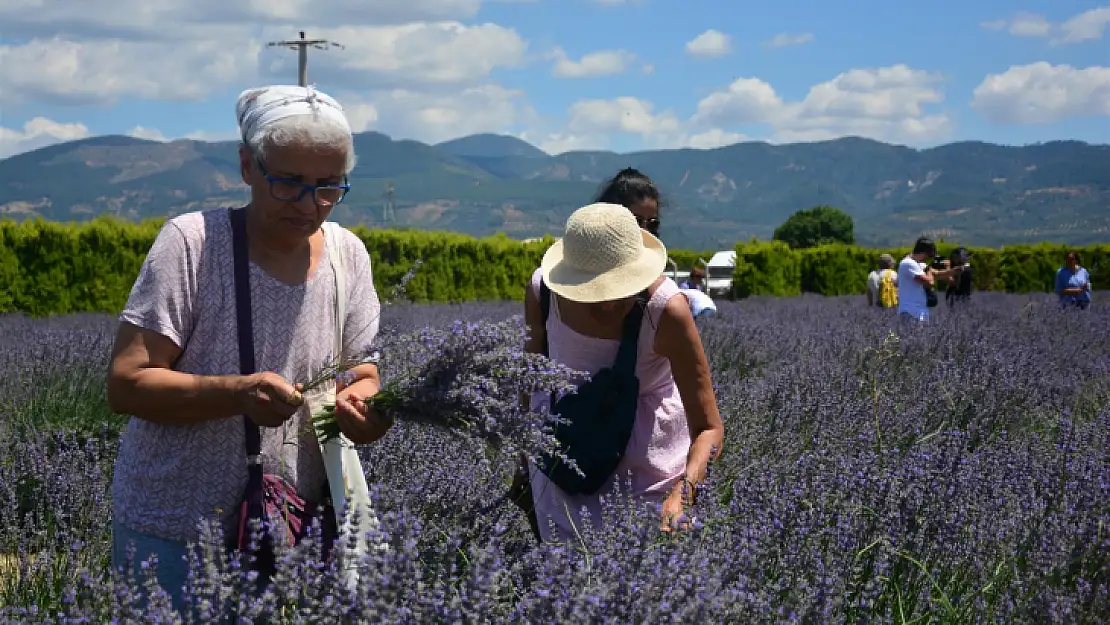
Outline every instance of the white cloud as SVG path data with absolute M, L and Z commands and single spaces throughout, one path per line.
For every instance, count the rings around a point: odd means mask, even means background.
M 19 33 L 25 37 L 62 36 L 81 39 L 116 38 L 131 40 L 148 40 L 214 38 L 226 33 L 220 30 L 230 27 L 253 35 L 252 26 L 282 26 L 283 39 L 297 36 L 297 31 L 308 26 L 325 26 L 333 24 L 394 25 L 423 20 L 434 21 L 470 19 L 478 13 L 482 0 L 376 0 L 372 2 L 357 0 L 247 0 L 240 2 L 216 0 L 84 0 L 77 2 L 38 0 L 7 0 L 0 4 L 0 23 L 5 24 L 7 33 Z M 314 39 L 317 34 L 309 27 L 306 34 Z
M 372 129 L 397 137 L 412 138 L 429 143 L 434 143 L 466 135 L 484 132 L 506 132 L 515 127 L 525 128 L 535 123 L 538 118 L 535 112 L 524 100 L 524 92 L 505 88 L 494 83 L 465 88 L 447 95 L 400 89 L 363 96 L 342 93 L 338 95 L 356 132 Z
M 0 127 L 0 158 L 6 158 L 10 156 L 67 141 L 71 141 L 89 136 L 89 129 L 82 123 L 63 123 L 41 117 L 36 117 L 24 123 L 21 129 Z
M 136 138 L 164 142 L 168 140 L 160 130 L 153 128 L 147 128 L 140 125 L 130 130 L 126 135 Z
M 1075 43 L 1102 38 L 1107 28 L 1110 24 L 1110 7 L 1101 7 L 1084 12 L 1069 19 L 1060 25 L 1061 36 L 1058 42 L 1066 44 Z
M 771 139 L 780 142 L 819 140 L 848 135 L 856 135 L 887 141 L 915 144 L 945 139 L 952 131 L 952 122 L 945 113 L 929 113 L 925 107 L 943 102 L 944 96 L 938 88 L 939 76 L 902 65 L 881 68 L 849 70 L 829 81 L 812 86 L 804 100 L 791 102 L 781 98 L 770 84 L 757 78 L 739 78 L 726 88 L 702 98 L 690 122 L 693 127 L 726 129 L 750 125 L 767 125 L 773 130 Z
M 714 128 L 707 131 L 687 136 L 682 143 L 686 147 L 701 149 L 708 149 L 720 147 L 737 143 L 747 140 L 747 136 L 741 133 L 729 132 L 718 128 Z
M 200 41 L 184 45 L 168 45 L 164 43 L 116 41 L 79 42 L 55 38 L 32 40 L 26 43 L 0 45 L 0 65 L 6 69 L 0 75 L 0 103 L 11 104 L 34 101 L 73 105 L 112 105 L 120 96 L 168 100 L 198 100 L 207 97 L 213 89 L 237 81 L 250 70 L 260 49 L 259 43 L 249 40 L 224 43 L 214 40 Z
M 731 51 L 731 45 L 729 36 L 721 32 L 714 29 L 709 29 L 698 35 L 698 36 L 686 43 L 685 49 L 688 54 L 699 57 L 716 57 L 724 55 Z
M 596 99 L 576 101 L 570 108 L 568 127 L 572 133 L 580 134 L 616 132 L 641 135 L 646 138 L 673 133 L 679 130 L 680 120 L 670 111 L 654 113 L 652 103 L 635 97 L 619 97 L 611 100 Z
M 169 29 L 161 40 L 137 33 L 127 39 L 56 36 L 0 45 L 0 105 L 39 101 L 57 104 L 108 106 L 125 97 L 165 100 L 200 100 L 222 87 L 291 80 L 296 74 L 297 54 L 282 47 L 267 48 L 267 42 L 289 37 L 288 30 L 271 27 L 258 30 L 249 23 L 230 24 L 217 21 L 235 13 L 229 10 L 214 14 L 212 28 L 198 30 L 195 39 L 181 40 Z M 338 28 L 310 30 L 310 36 L 341 42 L 347 48 L 310 52 L 309 80 L 325 87 L 332 84 L 371 89 L 411 88 L 421 85 L 474 85 L 484 80 L 497 68 L 516 67 L 524 63 L 528 45 L 516 31 L 494 24 L 465 25 L 457 22 L 416 22 L 401 25 L 381 26 L 350 25 Z M 184 0 L 160 0 L 152 10 L 185 5 Z M 300 0 L 286 0 L 272 8 L 279 13 L 290 3 L 299 6 Z M 8 11 L 7 4 L 0 11 L 0 20 Z
M 1110 67 L 1094 66 L 1080 69 L 1067 65 L 1052 65 L 1043 61 L 1027 65 L 1013 66 L 1001 73 L 988 75 L 974 90 L 971 105 L 990 121 L 1002 123 L 1046 124 L 1072 117 L 1095 116 L 1110 116 Z
M 309 60 L 309 79 L 313 82 L 361 86 L 377 89 L 449 84 L 458 85 L 472 84 L 485 78 L 496 68 L 518 67 L 523 63 L 528 45 L 515 30 L 494 24 L 465 25 L 457 22 L 438 22 L 379 27 L 349 26 L 318 31 L 321 37 L 342 43 L 347 49 L 322 52 Z M 276 58 L 267 69 L 275 77 L 296 75 L 296 54 L 289 52 Z
M 221 131 L 199 130 L 188 133 L 181 138 L 199 141 L 210 142 L 235 141 L 241 140 L 237 129 L 233 128 Z
M 556 48 L 552 53 L 555 63 L 552 72 L 554 76 L 564 78 L 598 77 L 624 73 L 636 59 L 634 54 L 625 50 L 603 50 L 585 54 L 579 61 L 575 61 L 568 57 L 563 48 Z
M 810 33 L 791 34 L 787 33 L 779 33 L 763 44 L 769 47 L 775 47 L 773 48 L 802 45 L 814 41 L 814 35 Z
M 1101 7 L 1088 10 L 1076 15 L 1061 23 L 1053 23 L 1042 15 L 1028 12 L 1019 12 L 1009 19 L 1000 19 L 982 23 L 982 28 L 998 31 L 1006 30 L 1010 35 L 1022 37 L 1051 37 L 1050 41 L 1051 45 L 1066 45 L 1101 39 L 1110 23 L 1110 7 Z
M 531 143 L 548 154 L 556 155 L 572 151 L 585 151 L 604 150 L 610 145 L 604 136 L 595 134 L 591 135 L 578 135 L 567 133 L 557 133 L 537 134 L 533 137 L 533 133 L 521 133 L 520 138 Z

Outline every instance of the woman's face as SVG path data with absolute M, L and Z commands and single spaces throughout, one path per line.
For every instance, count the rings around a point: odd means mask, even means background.
M 659 218 L 659 205 L 657 200 L 653 198 L 645 198 L 639 202 L 628 207 L 636 218 L 638 223 L 642 229 L 658 237 L 660 221 Z
M 300 184 L 315 186 L 343 184 L 347 160 L 345 148 L 306 148 L 290 146 L 266 150 L 265 162 L 245 148 L 241 148 L 240 157 L 243 180 L 251 187 L 251 204 L 258 209 L 260 221 L 266 230 L 278 238 L 291 240 L 306 239 L 316 232 L 334 208 L 338 192 L 319 190 L 315 194 L 309 189 L 297 200 L 296 196 L 301 192 Z M 279 177 L 282 181 L 272 182 Z
M 1066 258 L 1066 265 L 1069 269 L 1074 270 L 1078 268 L 1078 262 L 1074 254 L 1069 253 Z

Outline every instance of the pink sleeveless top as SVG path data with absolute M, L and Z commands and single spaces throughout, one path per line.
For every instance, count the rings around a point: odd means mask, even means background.
M 534 504 L 543 540 L 565 541 L 575 535 L 574 527 L 581 527 L 581 508 L 587 509 L 592 523 L 599 524 L 602 520 L 600 496 L 612 491 L 619 480 L 623 490 L 627 481 L 631 480 L 631 494 L 640 500 L 659 504 L 684 473 L 691 442 L 684 408 L 673 378 L 669 360 L 654 351 L 654 342 L 662 313 L 668 301 L 681 292 L 672 279 L 666 277 L 649 300 L 640 333 L 636 372 L 640 382 L 640 392 L 636 422 L 624 456 L 615 474 L 598 493 L 590 496 L 571 496 L 562 491 L 532 465 L 530 472 Z M 593 373 L 614 363 L 619 345 L 619 340 L 587 337 L 571 329 L 561 321 L 557 297 L 553 293 L 546 327 L 550 358 L 576 370 Z M 542 274 L 539 269 L 532 276 L 532 287 L 538 298 Z M 541 393 L 532 398 L 533 407 L 549 403 L 549 397 Z M 553 536 L 549 521 L 553 522 L 557 533 Z

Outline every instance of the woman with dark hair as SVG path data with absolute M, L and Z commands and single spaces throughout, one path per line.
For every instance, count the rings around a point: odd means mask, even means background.
M 619 204 L 630 210 L 636 218 L 640 228 L 658 237 L 660 224 L 659 214 L 660 210 L 660 193 L 654 182 L 646 175 L 634 168 L 628 167 L 619 172 L 603 186 L 595 201 L 600 203 Z
M 1089 272 L 1081 266 L 1081 260 L 1078 252 L 1074 250 L 1067 252 L 1065 266 L 1058 270 L 1055 281 L 1055 291 L 1059 297 L 1061 307 L 1076 307 L 1084 310 L 1089 306 L 1091 299 L 1091 286 Z

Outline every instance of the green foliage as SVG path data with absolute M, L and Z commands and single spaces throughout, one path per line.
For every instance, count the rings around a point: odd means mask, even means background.
M 878 266 L 878 256 L 883 253 L 891 254 L 897 262 L 910 252 L 910 248 L 869 249 L 851 245 L 829 244 L 806 249 L 791 249 L 784 242 L 752 242 L 737 245 L 737 264 L 734 276 L 734 292 L 739 296 L 764 295 L 787 296 L 805 292 L 829 295 L 849 295 L 866 293 L 866 276 Z M 977 290 L 1002 291 L 1015 293 L 1052 292 L 1056 271 L 1062 266 L 1068 250 L 1078 249 L 1082 262 L 1091 275 L 1094 290 L 1110 289 L 1110 245 L 1098 245 L 1081 248 L 1049 243 L 1040 243 L 1034 245 L 1012 246 L 999 250 L 969 247 L 974 275 L 974 285 Z M 957 246 L 943 242 L 938 242 L 938 256 L 949 257 Z
M 787 243 L 792 248 L 797 249 L 812 248 L 820 245 L 839 243 L 851 245 L 855 243 L 854 224 L 851 216 L 839 209 L 829 206 L 817 206 L 812 208 L 797 211 L 774 231 L 773 239 Z
M 683 250 L 667 249 L 669 258 L 675 262 L 679 271 L 683 272 L 688 271 L 696 264 L 702 267 L 703 263 L 698 260 L 707 262 L 713 255 L 714 251 L 704 251 L 698 252 Z
M 79 225 L 30 220 L 18 224 L 8 220 L 0 221 L 0 277 L 6 286 L 5 293 L 0 296 L 0 312 L 19 311 L 35 316 L 90 311 L 117 311 L 122 309 L 141 264 L 163 221 L 156 220 L 135 224 L 107 217 L 102 217 Z
M 88 222 L 64 224 L 39 220 L 0 221 L 0 295 L 0 312 L 21 312 L 35 316 L 81 312 L 119 312 L 123 307 L 144 259 L 164 220 L 158 219 L 137 223 L 103 217 Z M 554 238 L 549 237 L 527 244 L 501 234 L 479 239 L 454 233 L 413 230 L 379 230 L 359 226 L 352 229 L 369 250 L 376 286 L 382 299 L 390 297 L 394 287 L 419 259 L 424 262 L 406 287 L 407 298 L 419 302 L 458 302 L 474 300 L 521 300 L 532 273 Z M 797 250 L 780 241 L 753 242 L 738 244 L 733 293 L 740 297 L 756 295 L 791 296 L 806 292 L 839 295 L 864 293 L 866 275 L 876 266 L 879 253 L 889 253 L 899 260 L 909 248 L 868 249 L 853 245 L 831 244 Z M 1045 243 L 994 250 L 971 247 L 976 289 L 1015 292 L 1048 292 L 1069 247 Z M 1110 288 L 1110 244 L 1078 248 L 1096 290 Z M 686 271 L 699 258 L 709 259 L 711 251 L 668 250 L 681 271 Z M 937 252 L 947 257 L 955 246 L 940 241 Z
M 801 280 L 800 254 L 784 243 L 778 241 L 743 244 L 737 246 L 737 256 L 733 284 L 733 293 L 740 298 L 755 295 L 791 296 L 800 294 Z

